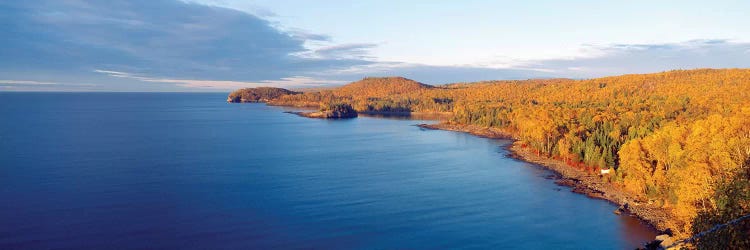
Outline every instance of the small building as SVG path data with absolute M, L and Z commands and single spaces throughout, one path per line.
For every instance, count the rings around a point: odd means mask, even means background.
M 606 169 L 600 169 L 600 174 L 602 175 L 609 174 L 611 170 L 610 168 Z

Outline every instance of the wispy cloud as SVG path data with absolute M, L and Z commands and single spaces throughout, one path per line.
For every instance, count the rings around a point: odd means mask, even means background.
M 371 43 L 353 43 L 349 44 L 342 44 L 324 47 L 315 50 L 314 53 L 316 55 L 323 58 L 347 58 L 364 59 L 368 59 L 372 58 L 370 55 L 370 50 L 378 46 L 377 44 Z
M 78 83 L 56 82 L 46 81 L 24 80 L 0 80 L 0 89 L 10 91 L 71 91 L 69 90 L 85 91 L 90 90 L 90 88 L 97 86 L 96 84 L 86 83 Z
M 206 80 L 184 79 L 155 78 L 136 75 L 131 73 L 108 70 L 100 70 L 98 69 L 94 72 L 105 74 L 114 77 L 132 79 L 145 82 L 160 83 L 172 83 L 179 87 L 190 88 L 229 90 L 240 88 L 271 86 L 287 88 L 297 88 L 314 87 L 339 84 L 345 83 L 347 81 L 337 80 L 332 80 L 301 76 L 285 77 L 278 80 L 266 80 L 253 82 L 243 81 Z
M 27 80 L 0 80 L 0 85 L 5 85 L 28 86 L 47 86 L 51 85 L 62 86 L 97 86 L 97 84 L 89 83 L 78 83 L 56 82 L 43 81 Z
M 428 83 L 438 84 L 456 82 L 505 79 L 549 78 L 550 77 L 585 78 L 634 73 L 646 73 L 677 69 L 710 68 L 735 68 L 750 67 L 750 55 L 745 52 L 750 50 L 750 43 L 718 39 L 692 40 L 683 42 L 650 44 L 612 44 L 598 45 L 590 44 L 583 46 L 578 56 L 538 60 L 510 60 L 504 58 L 502 64 L 492 63 L 469 65 L 439 66 L 420 64 L 393 62 L 381 62 L 322 72 L 317 75 L 325 75 L 333 78 L 354 79 L 364 76 L 400 75 Z
M 28 80 L 0 80 L 0 84 L 19 85 L 56 85 L 59 83 L 49 82 L 44 82 Z
M 546 70 L 555 75 L 562 77 L 586 78 L 620 74 L 655 72 L 676 69 L 711 68 L 735 68 L 750 67 L 750 55 L 741 52 L 750 50 L 750 43 L 718 39 L 709 39 L 705 40 L 694 40 L 673 43 L 637 44 L 588 45 L 588 49 L 597 52 L 595 56 L 576 57 L 572 58 L 543 60 L 527 62 L 530 67 Z
M 359 66 L 341 70 L 337 70 L 313 74 L 313 76 L 322 76 L 324 75 L 333 79 L 359 79 L 365 76 L 402 76 L 426 83 L 431 84 L 442 84 L 458 82 L 467 82 L 487 80 L 508 79 L 523 79 L 545 77 L 553 76 L 543 71 L 537 70 L 510 68 L 498 68 L 463 66 L 440 66 L 421 64 L 394 62 L 382 62 L 374 64 Z
M 254 87 L 270 86 L 286 88 L 301 88 L 327 86 L 344 83 L 348 81 L 334 80 L 317 79 L 310 77 L 296 76 L 294 77 L 287 77 L 276 80 L 267 80 L 256 82 L 219 81 L 203 80 L 168 79 L 152 79 L 147 81 L 153 82 L 176 83 L 178 86 L 190 88 L 226 89 L 228 90 L 241 88 Z
M 323 34 L 319 34 L 310 32 L 305 30 L 293 28 L 288 28 L 284 30 L 287 32 L 293 37 L 303 41 L 326 42 L 331 42 L 332 40 L 331 36 Z

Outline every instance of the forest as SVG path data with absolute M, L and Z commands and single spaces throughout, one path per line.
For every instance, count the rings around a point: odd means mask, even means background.
M 297 94 L 296 92 L 281 88 L 267 87 L 259 87 L 257 88 L 246 88 L 237 90 L 230 93 L 228 97 L 227 102 L 266 102 L 280 97 L 284 95 Z
M 690 69 L 648 74 L 637 74 L 579 80 L 567 79 L 542 79 L 491 81 L 431 86 L 400 77 L 368 78 L 334 89 L 284 95 L 272 100 L 268 104 L 317 107 L 324 103 L 349 103 L 357 112 L 451 112 L 450 123 L 475 125 L 504 129 L 539 154 L 566 162 L 569 166 L 596 173 L 601 169 L 611 169 L 606 181 L 631 193 L 641 201 L 656 204 L 671 213 L 675 230 L 683 232 L 700 232 L 715 224 L 750 213 L 750 69 Z M 750 245 L 750 222 L 744 222 L 719 236 L 736 238 L 742 247 Z

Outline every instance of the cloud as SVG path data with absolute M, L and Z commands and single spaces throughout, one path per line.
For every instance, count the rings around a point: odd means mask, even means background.
M 59 83 L 49 82 L 44 82 L 25 80 L 0 80 L 0 85 L 56 85 Z
M 342 44 L 324 47 L 316 49 L 314 52 L 315 55 L 320 58 L 345 58 L 364 59 L 370 59 L 370 50 L 378 46 L 377 44 L 371 43 L 351 43 L 349 44 Z
M 174 79 L 151 79 L 146 81 L 170 83 L 175 83 L 179 86 L 190 88 L 226 89 L 231 90 L 240 88 L 257 87 L 270 86 L 293 89 L 298 88 L 303 88 L 327 86 L 346 83 L 347 81 L 336 80 L 316 79 L 311 77 L 295 76 L 293 77 L 285 77 L 278 80 L 267 80 L 256 82 L 217 81 L 207 80 L 196 80 Z
M 222 7 L 244 11 L 256 16 L 263 18 L 275 18 L 280 16 L 269 9 L 259 5 L 246 2 L 242 2 L 242 8 L 237 8 L 230 3 L 230 1 L 224 0 L 182 0 L 184 1 L 192 3 L 209 5 L 212 6 Z
M 750 50 L 750 43 L 718 39 L 694 40 L 676 43 L 584 45 L 579 56 L 569 58 L 538 60 L 517 60 L 510 62 L 504 59 L 502 65 L 491 64 L 440 66 L 392 62 L 381 62 L 363 65 L 358 65 L 344 69 L 327 71 L 319 74 L 338 79 L 357 79 L 363 76 L 403 76 L 427 83 L 438 84 L 457 82 L 469 82 L 485 80 L 543 78 L 587 78 L 636 73 L 649 73 L 677 69 L 712 68 L 740 68 L 750 66 L 750 56 L 746 52 Z M 342 47 L 343 51 L 348 47 Z
M 346 69 L 321 72 L 312 76 L 326 76 L 332 79 L 360 79 L 364 76 L 401 76 L 416 80 L 424 83 L 433 84 L 442 84 L 460 82 L 470 82 L 486 80 L 509 79 L 522 79 L 552 77 L 553 75 L 543 71 L 517 68 L 498 68 L 480 67 L 460 65 L 456 66 L 441 66 L 394 62 L 382 62 L 354 67 Z
M 254 82 L 240 81 L 208 80 L 182 79 L 155 78 L 136 75 L 131 73 L 108 70 L 102 70 L 96 69 L 94 72 L 108 75 L 112 77 L 133 79 L 144 82 L 161 83 L 173 83 L 180 87 L 206 89 L 229 90 L 243 88 L 269 86 L 288 88 L 303 88 L 316 87 L 346 83 L 348 81 L 322 79 L 300 76 L 288 77 L 284 77 L 278 80 L 266 80 Z
M 70 83 L 58 82 L 44 81 L 22 80 L 0 80 L 0 89 L 11 91 L 63 91 L 72 89 L 76 89 L 80 91 L 86 90 L 92 87 L 96 86 L 96 84 L 84 83 Z
M 375 43 L 357 43 L 335 44 L 331 36 L 293 28 L 282 28 L 264 18 L 276 15 L 260 8 L 252 14 L 238 10 L 177 0 L 154 0 L 146 1 L 41 0 L 37 1 L 0 1 L 0 21 L 3 34 L 0 40 L 0 72 L 4 79 L 0 84 L 5 88 L 48 88 L 76 90 L 154 91 L 217 90 L 265 85 L 288 87 L 297 87 L 338 84 L 368 76 L 383 76 L 398 75 L 433 84 L 487 80 L 555 77 L 586 78 L 621 74 L 654 72 L 674 69 L 742 67 L 750 67 L 750 43 L 720 39 L 693 40 L 683 42 L 644 44 L 594 44 L 584 45 L 579 56 L 544 60 L 515 60 L 500 58 L 495 62 L 448 66 L 397 62 L 378 61 L 372 52 L 379 45 Z
M 87 83 L 75 83 L 53 82 L 35 81 L 31 80 L 0 80 L 0 85 L 9 86 L 7 85 L 24 86 L 48 86 L 52 85 L 59 86 L 97 86 L 97 84 Z
M 563 77 L 586 78 L 623 74 L 656 72 L 677 69 L 712 68 L 741 68 L 750 66 L 750 56 L 742 51 L 750 50 L 750 43 L 718 39 L 694 40 L 674 43 L 638 44 L 588 45 L 587 50 L 596 51 L 596 56 L 581 57 L 564 59 L 556 59 L 527 62 L 528 67 L 543 69 L 557 76 Z
M 297 39 L 305 41 L 320 42 L 331 42 L 332 38 L 328 35 L 322 34 L 318 34 L 303 30 L 299 29 L 292 28 L 290 29 L 286 29 L 286 33 L 287 32 L 292 36 Z
M 0 3 L 0 23 L 4 23 L 4 38 L 0 40 L 0 55 L 14 60 L 0 60 L 0 67 L 5 71 L 59 71 L 86 72 L 101 68 L 159 78 L 181 78 L 201 80 L 246 81 L 253 82 L 302 75 L 309 72 L 342 68 L 371 63 L 365 60 L 350 57 L 342 58 L 343 54 L 329 54 L 325 57 L 309 58 L 294 56 L 308 51 L 304 44 L 309 41 L 330 41 L 328 36 L 295 30 L 288 32 L 277 29 L 273 24 L 254 15 L 231 9 L 172 0 L 124 1 L 41 0 L 37 1 L 12 1 Z

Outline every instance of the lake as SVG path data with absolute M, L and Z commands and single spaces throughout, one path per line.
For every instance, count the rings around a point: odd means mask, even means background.
M 274 249 L 303 248 L 326 249 L 483 249 L 488 248 L 557 249 L 632 249 L 655 236 L 655 232 L 632 217 L 613 215 L 616 206 L 605 201 L 589 199 L 557 185 L 547 177 L 553 173 L 507 156 L 507 141 L 481 138 L 462 133 L 422 129 L 412 125 L 431 121 L 364 117 L 346 120 L 319 120 L 283 113 L 284 109 L 260 104 L 228 104 L 224 93 L 0 93 L 0 249 L 37 249 L 60 248 L 91 249 L 117 248 L 138 249 Z

